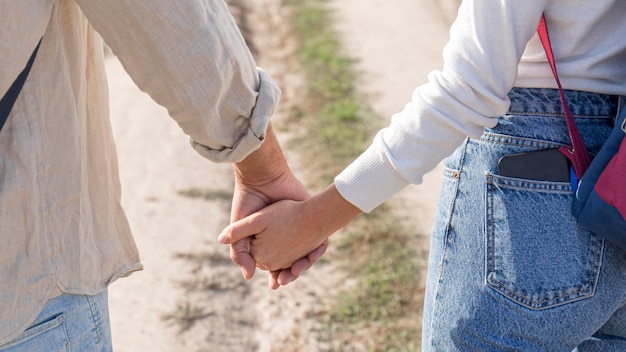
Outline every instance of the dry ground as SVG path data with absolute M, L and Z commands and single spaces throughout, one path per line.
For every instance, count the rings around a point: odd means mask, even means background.
M 324 308 L 324 300 L 344 278 L 331 264 L 318 266 L 291 285 L 273 292 L 266 289 L 266 273 L 259 273 L 251 282 L 244 282 L 237 268 L 228 260 L 228 249 L 216 243 L 215 238 L 228 221 L 232 183 L 231 166 L 213 164 L 196 155 L 189 146 L 187 139 L 165 111 L 135 87 L 114 56 L 110 55 L 107 60 L 111 91 L 111 110 L 119 154 L 124 204 L 146 269 L 114 284 L 110 290 L 110 299 L 114 347 L 117 352 L 172 351 L 315 351 L 324 350 L 310 333 L 316 325 L 307 315 Z M 441 50 L 447 38 L 447 29 L 454 10 L 454 0 L 332 0 L 329 4 L 337 10 L 337 28 L 343 36 L 347 53 L 359 60 L 358 69 L 362 71 L 361 88 L 371 97 L 368 103 L 385 119 L 401 109 L 415 87 L 425 81 L 427 72 L 440 66 Z M 291 105 L 297 102 L 302 81 L 296 64 L 291 56 L 296 47 L 285 24 L 286 14 L 279 0 L 229 0 L 259 64 L 272 74 L 284 91 L 282 103 L 274 118 L 283 140 L 289 137 L 284 125 Z M 423 233 L 429 230 L 439 182 L 439 171 L 435 171 L 426 177 L 424 186 L 410 188 L 392 200 Z M 298 175 L 298 156 L 288 150 L 288 158 Z M 180 194 L 186 191 L 196 191 L 197 197 Z

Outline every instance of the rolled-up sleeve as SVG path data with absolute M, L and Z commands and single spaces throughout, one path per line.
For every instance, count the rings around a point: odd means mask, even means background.
M 158 103 L 168 109 L 170 115 L 191 139 L 192 146 L 203 156 L 216 162 L 238 162 L 261 145 L 272 113 L 280 97 L 280 91 L 268 74 L 257 68 L 250 52 L 224 0 L 153 0 L 149 1 L 117 0 L 106 1 L 96 0 L 76 0 L 90 23 L 101 35 L 116 55 L 139 88 L 147 93 Z M 145 143 L 159 143 L 147 139 Z

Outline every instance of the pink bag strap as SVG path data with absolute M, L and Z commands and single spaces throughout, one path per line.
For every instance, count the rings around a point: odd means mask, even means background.
M 580 179 L 591 163 L 590 157 L 583 140 L 578 130 L 566 100 L 565 94 L 559 79 L 553 54 L 549 38 L 548 31 L 545 19 L 545 15 L 542 15 L 537 30 L 549 62 L 559 90 L 561 102 L 565 113 L 570 139 L 572 144 L 572 148 L 564 147 L 560 149 L 569 157 L 572 162 L 576 175 Z

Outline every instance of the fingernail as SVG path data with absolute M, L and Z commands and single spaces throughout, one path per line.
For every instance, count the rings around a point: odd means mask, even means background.
M 225 244 L 226 242 L 226 237 L 224 232 L 223 232 L 221 233 L 220 233 L 217 239 L 218 242 L 222 244 Z
M 245 280 L 249 280 L 254 276 L 254 272 L 250 273 L 245 269 L 247 268 L 241 267 L 240 269 Z

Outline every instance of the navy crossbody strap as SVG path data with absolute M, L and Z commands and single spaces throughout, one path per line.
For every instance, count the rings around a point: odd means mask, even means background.
M 26 66 L 22 72 L 18 76 L 14 82 L 0 101 L 0 131 L 1 131 L 9 115 L 16 100 L 20 93 L 32 66 L 34 61 L 41 42 L 40 40 L 30 57 Z

